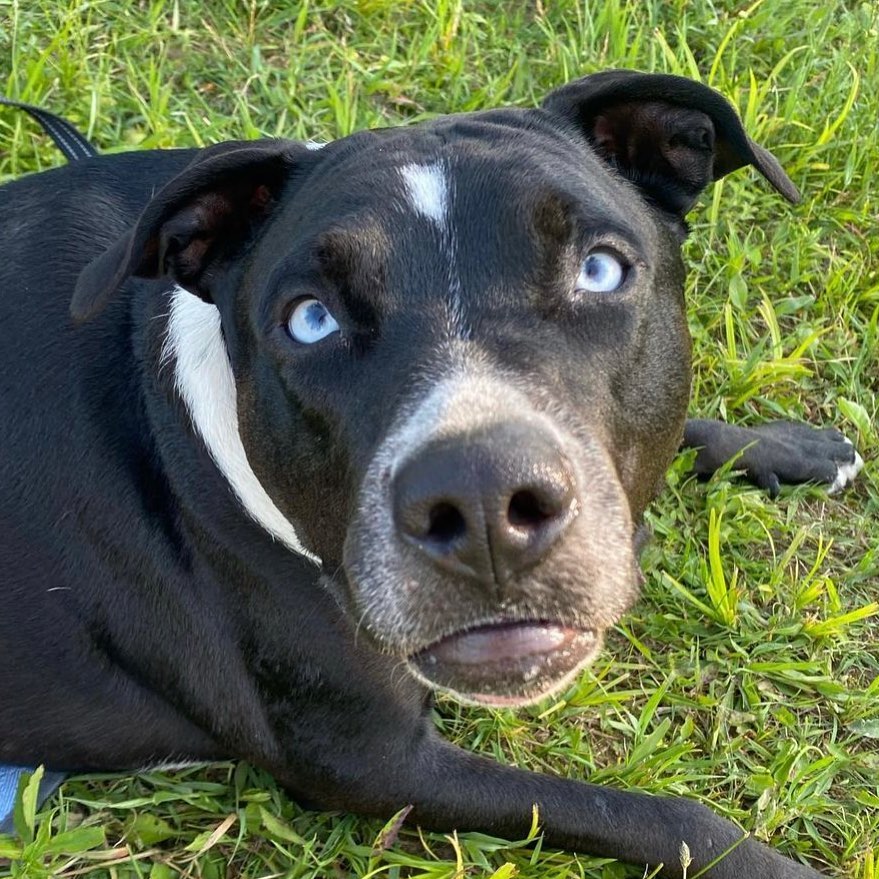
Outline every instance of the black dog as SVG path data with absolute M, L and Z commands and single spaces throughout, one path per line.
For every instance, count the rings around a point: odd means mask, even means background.
M 682 297 L 684 215 L 711 181 L 750 163 L 790 202 L 798 193 L 771 154 L 748 139 L 727 101 L 699 84 L 669 76 L 610 71 L 555 90 L 536 110 L 505 109 L 443 118 L 409 128 L 358 133 L 325 147 L 277 140 L 87 159 L 0 188 L 2 381 L 0 604 L 0 762 L 75 770 L 130 770 L 157 762 L 243 758 L 268 769 L 303 803 L 386 816 L 411 803 L 410 819 L 436 829 L 479 829 L 514 838 L 526 833 L 536 803 L 547 844 L 663 867 L 663 876 L 678 877 L 681 841 L 713 879 L 807 879 L 818 874 L 778 855 L 696 803 L 623 792 L 524 772 L 464 752 L 439 740 L 429 718 L 430 688 L 448 689 L 467 702 L 516 706 L 563 687 L 600 649 L 603 633 L 637 597 L 636 531 L 683 436 L 690 381 L 690 349 Z M 740 464 L 761 485 L 815 479 L 843 486 L 860 460 L 838 433 L 781 424 L 753 432 L 701 421 L 687 428 L 703 473 L 745 448 Z

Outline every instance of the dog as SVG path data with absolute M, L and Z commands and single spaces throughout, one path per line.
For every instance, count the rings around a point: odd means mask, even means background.
M 408 819 L 435 830 L 479 830 L 514 839 L 528 832 L 535 803 L 546 845 L 661 867 L 663 877 L 680 877 L 679 845 L 688 841 L 695 871 L 713 879 L 815 879 L 819 874 L 761 844 L 699 804 L 554 778 L 497 764 L 441 741 L 430 720 L 431 692 L 442 689 L 471 704 L 517 707 L 566 687 L 601 648 L 603 634 L 637 598 L 641 521 L 682 441 L 697 448 L 696 471 L 706 475 L 731 458 L 759 486 L 813 480 L 844 488 L 861 464 L 854 447 L 835 431 L 781 423 L 750 429 L 686 419 L 691 369 L 680 250 L 688 210 L 711 181 L 749 165 L 791 203 L 799 193 L 771 153 L 748 138 L 734 109 L 715 90 L 676 76 L 609 70 L 563 85 L 534 109 L 500 109 L 443 117 L 408 127 L 359 132 L 328 145 L 271 140 L 88 158 L 0 187 L 3 384 L 0 615 L 0 763 L 66 770 L 130 771 L 159 763 L 243 758 L 270 771 L 304 805 L 387 817 L 409 806 Z

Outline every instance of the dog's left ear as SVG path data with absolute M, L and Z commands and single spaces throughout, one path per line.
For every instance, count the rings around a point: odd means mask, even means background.
M 753 165 L 781 195 L 794 204 L 800 200 L 798 191 L 773 155 L 748 137 L 735 110 L 718 92 L 688 78 L 663 74 L 647 74 L 625 70 L 611 70 L 588 76 L 552 91 L 543 102 L 543 108 L 561 116 L 581 130 L 599 155 L 635 183 L 652 202 L 669 212 L 683 218 L 706 185 L 745 165 Z
M 100 311 L 128 278 L 168 278 L 207 301 L 211 301 L 210 284 L 213 269 L 235 249 L 244 245 L 257 226 L 269 215 L 279 193 L 295 170 L 314 156 L 304 145 L 290 141 L 267 140 L 250 142 L 228 142 L 209 147 L 199 153 L 198 158 L 160 190 L 147 205 L 134 228 L 114 245 L 87 265 L 78 278 L 71 305 L 71 313 L 75 321 L 83 321 Z

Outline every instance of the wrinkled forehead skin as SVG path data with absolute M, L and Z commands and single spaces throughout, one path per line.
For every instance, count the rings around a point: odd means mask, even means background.
M 689 387 L 689 350 L 684 320 L 679 239 L 635 189 L 593 154 L 586 141 L 541 110 L 501 110 L 440 119 L 414 127 L 356 134 L 321 148 L 305 178 L 292 180 L 271 223 L 228 283 L 234 288 L 218 300 L 238 386 L 242 436 L 256 474 L 305 539 L 330 566 L 341 563 L 341 549 L 363 478 L 383 438 L 399 427 L 436 384 L 451 373 L 492 374 L 571 432 L 595 436 L 612 457 L 635 522 L 639 519 L 678 443 Z M 573 302 L 571 288 L 584 254 L 593 246 L 610 246 L 632 263 L 633 281 L 623 293 Z M 341 325 L 340 336 L 310 347 L 295 344 L 281 331 L 290 302 L 305 296 L 321 299 Z

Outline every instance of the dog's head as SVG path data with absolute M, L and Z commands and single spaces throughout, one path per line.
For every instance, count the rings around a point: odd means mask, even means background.
M 350 612 L 351 623 L 431 684 L 478 702 L 509 705 L 536 698 L 562 685 L 596 653 L 603 635 L 636 596 L 638 577 L 633 534 L 680 441 L 689 391 L 689 343 L 683 303 L 682 218 L 706 185 L 740 166 L 751 164 L 792 202 L 797 192 L 771 154 L 749 140 L 728 102 L 703 85 L 676 77 L 615 71 L 581 79 L 550 94 L 539 110 L 508 109 L 441 118 L 414 127 L 357 134 L 323 147 L 276 141 L 213 147 L 155 196 L 129 235 L 82 272 L 72 312 L 85 319 L 128 278 L 166 279 L 173 287 L 165 348 L 195 429 L 251 517 L 291 547 L 321 559 Z

